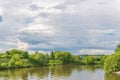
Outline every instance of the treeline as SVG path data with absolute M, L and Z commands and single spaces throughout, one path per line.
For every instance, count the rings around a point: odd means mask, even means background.
M 106 58 L 106 56 L 87 56 L 73 55 L 69 52 L 61 51 L 54 51 L 49 54 L 46 53 L 46 54 L 39 52 L 36 51 L 35 53 L 29 53 L 26 51 L 16 49 L 12 49 L 8 51 L 7 51 L 4 53 L 0 53 L 0 69 L 7 68 L 16 68 L 31 67 L 43 66 L 50 65 L 66 64 L 74 64 L 89 65 L 104 64 L 104 62 Z
M 108 73 L 120 71 L 120 44 L 118 44 L 116 49 L 115 50 L 113 54 L 109 55 L 106 59 L 104 64 L 104 68 L 106 71 Z

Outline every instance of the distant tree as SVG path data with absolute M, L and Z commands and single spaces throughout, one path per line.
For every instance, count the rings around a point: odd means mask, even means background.
M 62 61 L 64 63 L 69 63 L 71 61 L 72 57 L 71 53 L 69 52 L 58 52 L 56 53 L 55 54 L 55 59 L 58 60 Z
M 63 52 L 63 53 L 65 56 L 65 61 L 63 62 L 67 63 L 70 63 L 72 59 L 72 54 L 69 52 Z
M 12 49 L 8 51 L 5 52 L 10 55 L 17 54 L 21 54 L 25 51 L 22 50 L 16 49 Z
M 16 61 L 20 60 L 20 55 L 18 54 L 14 54 L 12 58 Z
M 79 63 L 80 61 L 80 56 L 78 55 L 73 55 L 72 58 L 72 63 Z
M 29 57 L 29 53 L 27 51 L 23 51 L 25 52 L 22 52 L 22 58 L 24 59 L 28 59 Z
M 53 60 L 55 56 L 54 57 L 54 53 L 53 50 L 50 54 L 50 59 L 52 59 Z
M 120 44 L 118 44 L 115 50 L 115 52 L 116 52 L 120 51 Z
M 87 56 L 83 58 L 83 62 L 86 64 L 94 64 L 95 60 L 94 56 Z
M 8 64 L 9 67 L 11 68 L 15 67 L 15 59 L 13 58 L 11 58 Z
M 56 60 L 60 60 L 60 61 L 64 62 L 64 56 L 62 52 L 58 52 L 56 53 L 55 54 L 55 58 Z
M 46 54 L 41 53 L 37 52 L 34 52 L 36 53 L 32 55 L 32 60 L 31 58 L 32 62 L 35 62 L 39 65 L 47 65 L 49 58 L 50 57 Z

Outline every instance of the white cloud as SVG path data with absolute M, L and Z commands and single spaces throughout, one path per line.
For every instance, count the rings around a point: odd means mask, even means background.
M 92 55 L 99 54 L 97 55 L 102 54 L 106 54 L 107 55 L 113 53 L 113 51 L 112 50 L 108 50 L 96 49 L 82 49 L 78 51 L 78 54 L 85 54 Z
M 53 27 L 52 29 L 52 26 L 43 24 L 33 24 L 32 26 L 32 24 L 26 28 L 23 28 L 19 30 L 22 34 L 22 32 L 35 33 L 39 33 L 45 35 L 55 35 L 55 31 Z
M 0 48 L 0 52 L 3 52 L 3 48 Z
M 93 30 L 89 30 L 93 33 L 97 33 L 104 34 L 111 33 L 115 33 L 116 30 L 112 29 L 91 29 Z
M 120 40 L 119 36 L 120 32 L 119 33 L 120 26 L 119 28 L 120 22 L 120 12 L 119 5 L 120 1 L 118 0 L 115 1 L 111 0 L 60 0 L 43 0 L 45 1 L 39 0 L 14 0 L 8 1 L 10 0 L 5 0 L 0 2 L 0 15 L 3 19 L 2 24 L 0 24 L 0 34 L 1 38 L 0 40 L 0 44 L 4 50 L 6 50 L 10 48 L 18 48 L 27 49 L 32 51 L 39 50 L 44 50 L 48 51 L 53 50 L 59 50 L 57 49 L 64 50 L 70 50 L 68 51 L 77 50 L 75 51 L 81 50 L 81 53 L 87 52 L 94 53 L 104 53 L 110 50 L 112 50 L 113 51 L 116 45 L 117 44 L 118 44 Z
M 3 14 L 3 10 L 4 9 L 0 8 L 0 16 L 4 15 Z
M 24 42 L 18 41 L 18 49 L 27 50 L 29 45 L 28 44 Z

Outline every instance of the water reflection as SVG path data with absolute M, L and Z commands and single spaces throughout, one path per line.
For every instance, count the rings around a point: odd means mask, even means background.
M 17 79 L 24 80 L 74 80 L 72 79 L 79 80 L 83 80 L 87 79 L 92 80 L 119 80 L 120 77 L 117 76 L 112 74 L 106 74 L 104 75 L 103 67 L 101 66 L 88 66 L 72 65 L 58 65 L 56 66 L 49 66 L 43 67 L 27 68 L 18 69 L 2 70 L 0 72 L 0 80 L 19 80 Z
M 120 80 L 120 76 L 113 74 L 111 74 L 105 73 L 105 80 Z

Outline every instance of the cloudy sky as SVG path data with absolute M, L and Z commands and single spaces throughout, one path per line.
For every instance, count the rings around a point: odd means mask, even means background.
M 0 0 L 0 51 L 3 51 L 8 50 L 12 48 L 17 48 L 26 50 L 31 51 L 43 51 L 47 52 L 55 50 L 60 50 L 73 52 L 75 54 L 109 54 L 113 52 L 117 44 L 120 43 L 120 0 Z

